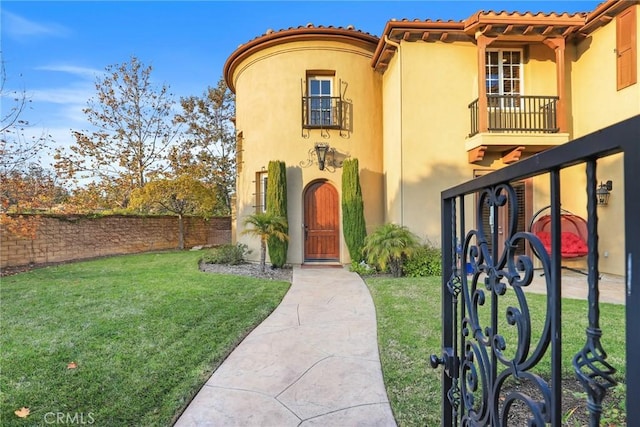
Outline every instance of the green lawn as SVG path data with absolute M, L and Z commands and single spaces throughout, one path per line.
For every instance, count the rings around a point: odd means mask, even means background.
M 277 306 L 289 287 L 289 283 L 203 273 L 197 270 L 198 252 L 172 252 L 108 258 L 42 269 L 3 278 L 0 289 L 2 325 L 0 336 L 1 359 L 0 388 L 1 393 L 0 424 L 4 426 L 44 425 L 55 419 L 57 413 L 70 414 L 71 420 L 105 426 L 168 425 L 199 389 L 211 373 L 242 338 Z M 31 414 L 25 419 L 18 418 L 13 412 L 27 406 Z M 70 362 L 77 364 L 77 368 L 69 369 Z
M 71 417 L 71 421 L 113 426 L 138 425 L 170 425 L 211 373 L 242 338 L 277 306 L 288 289 L 289 283 L 201 273 L 197 268 L 200 252 L 172 252 L 109 258 L 37 270 L 1 279 L 0 384 L 0 424 L 4 426 L 47 425 L 60 414 Z M 373 276 L 365 279 L 376 304 L 380 350 L 385 382 L 396 420 L 400 426 L 430 426 L 440 424 L 440 370 L 432 370 L 428 363 L 429 354 L 440 354 L 440 277 L 393 279 Z M 604 347 L 621 380 L 625 374 L 624 306 L 601 304 L 601 317 Z M 569 367 L 574 353 L 584 345 L 587 307 L 585 301 L 563 300 L 563 342 L 565 366 Z M 544 307 L 544 296 L 531 295 L 532 319 L 540 323 Z M 31 414 L 25 419 L 18 418 L 13 412 L 27 406 Z M 73 361 L 78 367 L 69 369 Z
M 429 366 L 429 354 L 441 355 L 441 277 L 415 278 L 398 278 L 370 277 L 365 279 L 375 302 L 378 321 L 378 336 L 384 380 L 395 417 L 400 426 L 425 426 L 440 425 L 440 380 L 441 368 L 434 370 Z M 601 327 L 603 331 L 603 346 L 608 355 L 607 361 L 618 369 L 617 378 L 624 382 L 625 374 L 625 307 L 621 305 L 601 304 Z M 587 301 L 563 299 L 563 365 L 565 369 L 565 377 L 572 378 L 571 359 L 585 344 L 585 329 L 587 325 Z M 527 299 L 530 305 L 533 331 L 541 330 L 545 309 L 545 297 L 541 295 L 529 295 Z M 537 372 L 542 375 L 549 375 L 548 358 L 541 361 Z M 505 332 L 509 329 L 502 313 L 500 330 Z M 505 297 L 509 305 L 516 305 L 514 296 L 507 293 Z M 604 420 L 618 417 L 606 408 Z

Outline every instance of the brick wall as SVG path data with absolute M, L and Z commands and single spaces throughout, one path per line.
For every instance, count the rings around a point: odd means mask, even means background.
M 23 265 L 52 263 L 110 255 L 135 253 L 151 251 L 174 249 L 178 248 L 178 218 L 171 216 L 108 216 L 93 218 L 81 216 L 42 216 L 35 240 L 16 237 L 0 226 L 0 268 L 23 266 Z M 187 216 L 184 220 L 185 248 L 231 243 L 231 223 L 229 217 L 219 217 L 208 219 Z

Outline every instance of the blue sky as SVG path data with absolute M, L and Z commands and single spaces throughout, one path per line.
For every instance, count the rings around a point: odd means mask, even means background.
M 565 12 L 592 11 L 600 1 L 286 1 L 131 1 L 127 2 L 103 1 L 36 2 L 3 0 L 1 7 L 1 49 L 7 76 L 5 92 L 24 89 L 31 100 L 31 108 L 23 116 L 33 124 L 30 133 L 39 134 L 44 131 L 52 135 L 57 145 L 68 145 L 72 140 L 70 129 L 80 130 L 89 128 L 82 110 L 95 92 L 94 83 L 97 76 L 109 65 L 123 63 L 136 55 L 144 64 L 153 66 L 152 76 L 157 83 L 169 85 L 177 101 L 180 96 L 200 95 L 210 86 L 214 86 L 221 76 L 225 60 L 238 46 L 263 34 L 269 29 L 278 30 L 308 24 L 342 26 L 353 25 L 357 29 L 380 37 L 387 21 L 395 18 L 461 20 L 480 10 L 550 12 Z M 10 105 L 7 99 L 2 99 L 3 113 Z

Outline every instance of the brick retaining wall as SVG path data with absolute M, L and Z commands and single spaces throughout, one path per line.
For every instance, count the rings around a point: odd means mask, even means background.
M 23 266 L 24 265 L 53 263 L 111 255 L 174 249 L 178 248 L 178 218 L 173 216 L 111 216 L 95 217 L 73 216 L 42 216 L 35 240 L 20 238 L 8 232 L 0 225 L 0 268 Z M 231 226 L 230 217 L 216 217 L 208 220 L 196 217 L 186 217 L 184 221 L 185 247 L 217 245 L 231 243 Z

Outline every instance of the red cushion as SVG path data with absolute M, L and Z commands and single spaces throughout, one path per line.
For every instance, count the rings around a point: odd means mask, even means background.
M 585 242 L 577 235 L 571 232 L 561 232 L 561 256 L 564 258 L 578 257 L 586 255 L 588 251 L 588 248 Z M 549 232 L 540 231 L 542 232 L 535 233 L 549 254 L 551 252 L 551 236 Z

